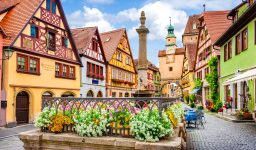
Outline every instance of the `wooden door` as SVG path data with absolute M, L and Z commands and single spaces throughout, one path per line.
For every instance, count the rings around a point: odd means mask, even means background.
M 237 104 L 238 106 L 237 102 L 238 104 L 238 96 L 237 98 L 238 94 L 237 83 L 235 83 L 234 86 L 234 97 L 233 101 L 235 102 L 235 109 L 237 109 Z
M 24 124 L 29 122 L 29 97 L 28 93 L 23 91 L 23 92 L 18 93 L 18 94 L 16 98 L 16 118 L 17 124 Z

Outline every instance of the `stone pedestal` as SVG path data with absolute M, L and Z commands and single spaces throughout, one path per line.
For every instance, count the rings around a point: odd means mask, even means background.
M 86 150 L 104 150 L 108 149 L 109 150 L 113 149 L 128 150 L 136 149 L 139 150 L 178 150 L 183 149 L 186 144 L 184 141 L 184 137 L 180 134 L 180 130 L 186 131 L 183 124 L 180 124 L 178 128 L 175 129 L 175 136 L 163 139 L 158 142 L 143 142 L 136 140 L 132 138 L 112 137 L 107 136 L 101 137 L 82 137 L 76 134 L 72 133 L 64 133 L 60 134 L 48 133 L 40 132 L 39 130 L 35 130 L 21 133 L 19 137 L 24 144 L 24 150 L 51 150 L 55 149 L 64 150 L 70 149 L 75 150 L 81 149 Z

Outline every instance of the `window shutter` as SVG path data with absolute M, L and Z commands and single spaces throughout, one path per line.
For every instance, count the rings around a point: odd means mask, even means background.
M 46 8 L 49 12 L 50 10 L 50 8 L 51 0 L 46 0 Z
M 55 14 L 56 14 L 56 2 L 52 2 L 52 13 Z
M 65 37 L 65 41 L 64 41 L 65 43 L 65 47 L 68 47 L 68 39 L 69 38 Z
M 36 29 L 35 25 L 32 24 L 31 27 L 31 37 L 36 37 Z

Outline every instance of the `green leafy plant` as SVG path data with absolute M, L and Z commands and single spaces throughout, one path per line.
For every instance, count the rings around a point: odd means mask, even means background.
M 191 94 L 189 97 L 190 103 L 195 103 L 196 99 L 196 98 L 195 94 Z
M 175 133 L 174 132 L 171 124 L 170 121 L 165 113 L 162 113 L 162 117 L 160 117 L 158 110 L 154 110 L 150 111 L 146 110 L 144 110 L 139 113 L 132 119 L 130 124 L 131 128 L 131 132 L 135 139 L 143 141 L 150 141 L 152 142 L 159 141 L 159 139 L 171 134 Z
M 203 84 L 202 80 L 197 78 L 196 80 L 195 78 L 194 85 L 195 85 L 194 88 L 200 88 L 201 89 L 203 85 Z
M 126 109 L 122 111 L 112 112 L 111 125 L 111 126 L 120 127 L 129 128 L 130 118 L 131 120 L 132 114 L 127 110 L 129 109 Z
M 190 104 L 191 109 L 192 108 L 195 108 L 196 106 L 196 104 L 194 102 Z
M 197 106 L 197 110 L 203 110 L 204 109 L 203 106 Z
M 184 96 L 185 101 L 188 105 L 189 101 L 189 95 L 185 95 L 187 96 Z
M 215 112 L 219 112 L 217 111 L 223 107 L 223 104 L 219 99 L 214 106 L 213 108 Z
M 36 116 L 35 122 L 35 126 L 38 128 L 48 128 L 52 122 L 51 119 L 55 114 L 56 116 L 56 109 L 54 108 L 50 108 L 46 107 L 46 109 L 45 107 L 41 113 L 40 112 L 37 118 Z
M 81 111 L 74 116 L 75 128 L 76 132 L 80 135 L 82 136 L 86 136 L 93 137 L 102 136 L 107 132 L 108 120 L 108 116 L 106 112 L 100 112 L 97 110 L 91 109 L 93 110 L 87 111 Z
M 209 85 L 210 91 L 210 97 L 213 102 L 214 105 L 216 105 L 216 104 L 219 99 L 219 94 L 218 89 L 219 85 L 218 80 L 218 58 L 216 57 L 211 57 L 211 58 L 208 63 L 208 64 L 210 68 L 210 72 L 206 77 L 206 79 Z

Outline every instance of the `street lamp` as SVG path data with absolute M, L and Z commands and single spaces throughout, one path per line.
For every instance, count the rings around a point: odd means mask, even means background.
M 12 49 L 8 47 L 7 49 L 4 49 L 4 57 L 6 57 L 1 60 L 4 60 L 9 59 L 13 54 L 14 50 L 12 50 Z

